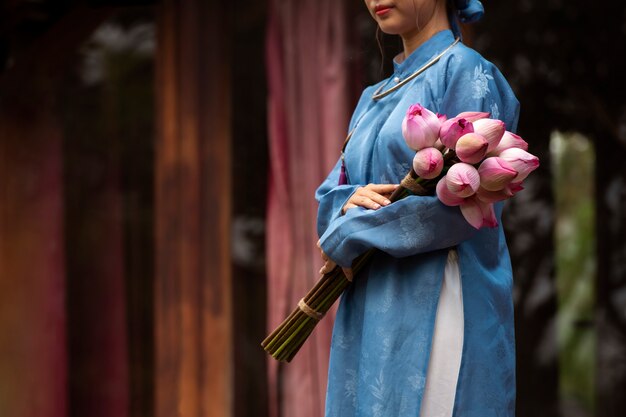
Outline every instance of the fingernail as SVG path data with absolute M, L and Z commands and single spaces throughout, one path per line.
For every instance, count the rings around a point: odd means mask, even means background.
M 374 209 L 379 209 L 381 206 L 378 204 L 374 204 Z
M 390 200 L 385 200 L 384 203 L 384 205 L 388 205 L 392 203 L 391 202 Z

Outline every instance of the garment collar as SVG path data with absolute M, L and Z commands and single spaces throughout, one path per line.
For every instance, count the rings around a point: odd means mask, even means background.
M 406 58 L 402 61 L 398 62 L 402 57 L 402 53 L 398 55 L 393 59 L 394 75 L 402 77 L 401 76 L 408 72 L 412 72 L 417 68 L 425 64 L 429 60 L 444 50 L 454 42 L 454 36 L 451 30 L 443 30 L 435 34 L 421 45 Z

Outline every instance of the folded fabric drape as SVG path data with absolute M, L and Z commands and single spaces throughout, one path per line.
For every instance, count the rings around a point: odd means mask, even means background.
M 328 0 L 272 0 L 270 4 L 266 43 L 266 57 L 268 88 L 268 115 L 270 170 L 267 223 L 268 330 L 275 328 L 288 314 L 317 279 L 321 262 L 316 244 L 317 240 L 316 223 L 317 205 L 314 199 L 315 190 L 337 160 L 347 128 L 349 112 L 347 105 L 346 28 L 343 2 Z M 280 366 L 268 356 L 268 375 L 271 417 L 319 417 L 323 415 L 331 331 L 333 323 L 332 317 L 326 317 L 317 327 L 314 334 L 290 365 Z

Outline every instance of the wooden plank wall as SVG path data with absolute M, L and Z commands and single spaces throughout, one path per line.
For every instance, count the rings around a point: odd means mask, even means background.
M 58 84 L 78 44 L 111 12 L 107 7 L 94 10 L 78 6 L 66 14 L 45 33 L 34 38 L 29 45 L 12 55 L 13 65 L 0 76 L 0 415 L 26 417 L 66 417 L 69 413 L 66 293 L 66 263 L 64 217 L 63 129 L 58 117 Z
M 65 417 L 68 409 L 66 388 L 67 376 L 65 294 L 65 267 L 63 221 L 62 133 L 52 111 L 52 99 L 47 78 L 41 76 L 30 80 L 31 84 L 23 89 L 24 96 L 7 94 L 5 87 L 0 110 L 0 415 L 27 417 L 47 416 L 52 417 Z
M 230 73 L 228 51 L 231 3 L 199 0 L 178 1 L 164 0 L 159 8 L 157 76 L 156 209 L 156 235 L 155 340 L 156 346 L 155 393 L 157 417 L 232 416 L 233 368 L 230 243 L 231 187 Z

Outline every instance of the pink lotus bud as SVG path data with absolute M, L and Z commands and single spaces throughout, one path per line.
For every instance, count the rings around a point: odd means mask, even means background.
M 418 151 L 424 148 L 433 146 L 438 137 L 441 123 L 434 113 L 418 104 L 415 104 L 410 106 L 402 123 L 402 134 L 408 146 L 412 149 Z
M 520 191 L 524 189 L 521 182 L 511 182 L 506 186 L 502 189 L 497 191 L 491 191 L 487 190 L 481 186 L 476 193 L 476 197 L 480 200 L 486 203 L 491 203 L 504 200 L 510 198 L 516 194 Z
M 498 157 L 489 157 L 482 162 L 478 169 L 480 176 L 481 187 L 490 191 L 497 191 L 502 189 L 516 177 L 518 173 L 511 165 L 504 160 Z
M 436 193 L 440 201 L 444 204 L 448 206 L 457 206 L 464 202 L 465 199 L 457 196 L 449 191 L 446 181 L 446 177 L 444 175 L 438 182 L 436 186 Z
M 451 149 L 455 149 L 456 144 L 459 138 L 465 134 L 475 132 L 472 123 L 463 118 L 456 117 L 448 120 L 442 123 L 439 135 L 443 145 Z
M 417 175 L 425 179 L 432 179 L 437 177 L 442 171 L 444 163 L 442 153 L 437 149 L 433 147 L 429 147 L 420 150 L 415 155 L 413 162 L 413 167 Z
M 506 131 L 505 132 L 497 147 L 492 150 L 488 151 L 488 156 L 497 156 L 503 151 L 507 149 L 515 147 L 527 151 L 528 149 L 528 143 L 523 139 L 519 136 L 510 132 Z
M 465 118 L 467 121 L 472 122 L 476 121 L 480 119 L 487 118 L 491 115 L 487 112 L 463 112 L 456 116 L 458 118 Z
M 488 146 L 488 143 L 484 137 L 475 133 L 468 133 L 459 138 L 456 144 L 455 151 L 460 160 L 467 163 L 472 164 L 480 162 L 486 154 Z
M 474 122 L 474 132 L 480 134 L 487 140 L 488 144 L 487 152 L 491 151 L 497 147 L 505 132 L 505 125 L 502 121 L 495 119 L 481 119 Z
M 522 182 L 512 182 L 506 187 L 509 191 L 510 190 L 513 195 L 524 189 L 523 184 Z
M 445 177 L 447 187 L 450 192 L 458 197 L 465 198 L 474 194 L 478 189 L 480 185 L 480 177 L 476 168 L 466 163 L 456 163 L 450 167 Z
M 493 204 L 484 202 L 474 197 L 465 200 L 460 206 L 461 211 L 464 217 L 471 225 L 477 229 L 484 227 L 497 227 L 498 223 L 495 214 Z
M 539 159 L 535 156 L 519 148 L 510 148 L 501 152 L 499 157 L 509 163 L 519 174 L 512 180 L 515 182 L 520 182 L 523 180 L 533 171 L 539 166 Z
M 502 189 L 497 191 L 489 191 L 482 187 L 480 187 L 476 193 L 476 197 L 483 202 L 488 203 L 492 203 L 510 198 L 514 195 L 512 191 L 507 186 Z

